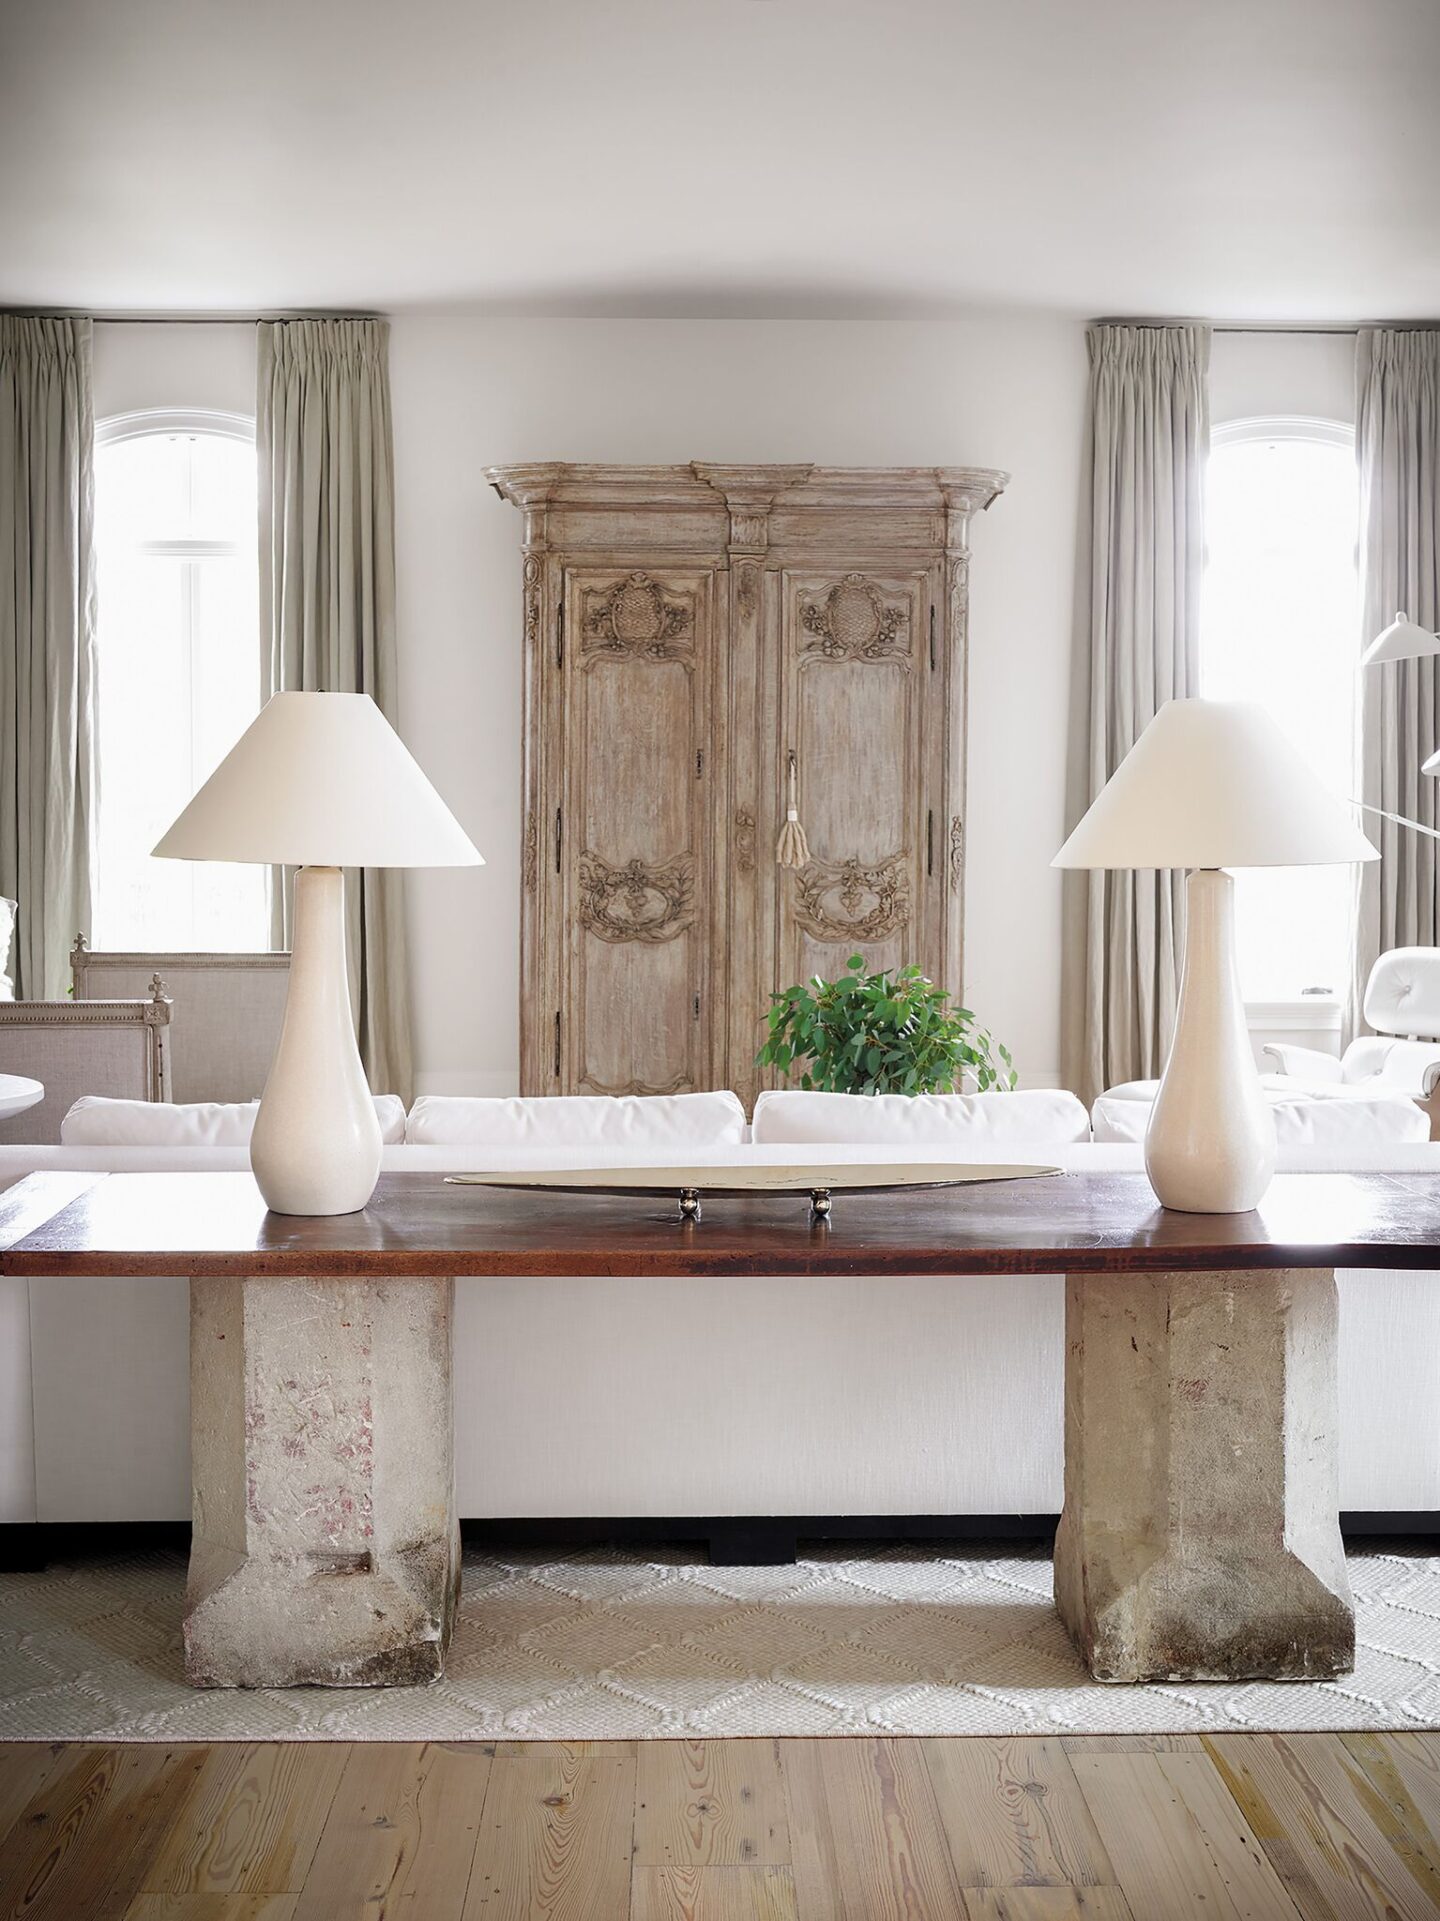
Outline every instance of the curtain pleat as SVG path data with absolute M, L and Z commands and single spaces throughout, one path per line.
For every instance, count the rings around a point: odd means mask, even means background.
M 1073 828 L 1165 701 L 1199 693 L 1199 589 L 1203 564 L 1202 477 L 1208 446 L 1209 328 L 1097 325 L 1088 330 L 1090 367 L 1086 517 L 1082 525 L 1076 660 L 1073 681 L 1067 825 Z M 1066 1082 L 1088 1101 L 1119 1082 L 1161 1073 L 1174 1027 L 1183 932 L 1183 875 L 1174 871 L 1098 871 L 1066 876 L 1061 1042 Z
M 63 998 L 69 987 L 69 951 L 77 933 L 91 929 L 93 855 L 96 809 L 95 701 L 95 600 L 93 546 L 93 403 L 91 379 L 91 323 L 85 318 L 0 315 L 0 894 L 18 902 L 12 966 L 16 995 L 23 999 Z
M 367 693 L 394 723 L 397 693 L 392 435 L 388 367 L 388 326 L 382 321 L 338 319 L 264 323 L 258 329 L 257 435 L 260 475 L 260 588 L 266 695 L 283 690 Z M 346 872 L 346 915 L 350 984 L 362 1058 L 373 1090 L 411 1099 L 413 1088 L 401 872 L 369 869 Z M 289 945 L 290 887 L 283 883 L 273 889 L 273 940 Z
M 1371 639 L 1401 611 L 1427 630 L 1440 626 L 1440 330 L 1363 329 L 1357 340 L 1356 438 L 1361 500 L 1362 638 Z M 1440 744 L 1440 677 L 1434 658 L 1394 662 L 1365 671 L 1361 683 L 1362 799 L 1432 827 L 1440 827 L 1440 782 L 1420 770 Z M 1380 850 L 1380 861 L 1360 868 L 1356 953 L 1348 1024 L 1354 1032 L 1369 971 L 1379 954 L 1399 945 L 1440 945 L 1436 842 L 1390 821 L 1368 816 L 1365 829 Z

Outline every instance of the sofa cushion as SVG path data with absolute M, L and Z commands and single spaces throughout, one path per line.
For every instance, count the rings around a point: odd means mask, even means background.
M 1286 1092 L 1269 1085 L 1265 1089 L 1275 1123 L 1278 1146 L 1311 1146 L 1329 1149 L 1424 1141 L 1429 1139 L 1429 1116 L 1414 1102 L 1400 1095 L 1338 1095 L 1328 1086 L 1316 1096 L 1293 1093 L 1293 1082 Z M 1098 1143 L 1136 1143 L 1144 1141 L 1158 1082 L 1126 1083 L 1098 1098 L 1092 1111 L 1093 1138 Z
M 751 1135 L 756 1143 L 857 1143 L 866 1144 L 1020 1142 L 1037 1146 L 1088 1141 L 1090 1129 L 1086 1109 L 1074 1094 L 1057 1088 L 961 1095 L 865 1095 L 787 1090 L 761 1092 L 756 1102 Z
M 260 1103 L 163 1103 L 85 1095 L 71 1105 L 60 1125 L 61 1144 L 68 1146 L 246 1146 L 250 1140 Z M 373 1096 L 383 1144 L 401 1143 L 405 1136 L 405 1109 L 398 1095 Z
M 415 1101 L 406 1124 L 405 1140 L 415 1145 L 572 1148 L 598 1146 L 657 1148 L 739 1145 L 746 1140 L 745 1109 L 732 1091 L 658 1096 L 572 1096 L 499 1098 L 423 1096 Z

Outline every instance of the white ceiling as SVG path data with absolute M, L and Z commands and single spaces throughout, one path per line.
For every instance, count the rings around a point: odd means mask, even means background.
M 657 0 L 0 0 L 0 302 L 111 311 L 461 308 L 587 314 L 929 314 L 974 305 L 1306 321 L 1440 316 L 1440 0 Z

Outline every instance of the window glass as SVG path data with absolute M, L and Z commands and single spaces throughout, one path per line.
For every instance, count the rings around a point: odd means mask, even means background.
M 259 710 L 260 686 L 256 568 L 256 472 L 254 444 L 232 426 L 218 432 L 192 426 L 167 432 L 129 416 L 124 432 L 100 433 L 96 461 L 96 498 L 99 814 L 93 945 L 113 949 L 261 949 L 269 947 L 267 870 L 250 866 L 154 860 L 148 851 Z
M 1358 632 L 1358 490 L 1350 430 L 1319 421 L 1254 422 L 1217 428 L 1208 466 L 1201 641 L 1202 693 L 1209 698 L 1257 701 L 1265 706 L 1328 787 L 1340 796 L 1353 794 Z M 1248 1000 L 1293 1000 L 1312 989 L 1340 992 L 1350 969 L 1353 871 L 1346 867 L 1237 871 L 1237 934 L 1242 988 Z

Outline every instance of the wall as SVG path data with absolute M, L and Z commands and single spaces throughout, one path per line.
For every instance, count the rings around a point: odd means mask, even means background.
M 421 1090 L 507 1092 L 516 1086 L 520 676 L 519 517 L 482 483 L 486 463 L 538 458 L 676 462 L 695 458 L 889 464 L 973 462 L 1010 468 L 1012 486 L 974 529 L 966 996 L 1013 1048 L 1028 1083 L 1057 1079 L 1059 890 L 1047 864 L 1062 835 L 1065 719 L 1085 382 L 1084 329 L 1061 318 L 992 313 L 952 322 L 536 321 L 402 315 L 393 324 L 402 730 L 489 860 L 484 870 L 417 873 L 407 878 Z M 253 411 L 253 330 L 249 325 L 100 324 L 94 346 L 98 414 L 166 404 Z M 1350 419 L 1353 343 L 1347 336 L 1217 335 L 1212 356 L 1212 417 L 1289 411 Z
M 1009 468 L 1013 485 L 974 528 L 966 996 L 1013 1050 L 1027 1082 L 1057 1079 L 1059 890 L 1047 864 L 1063 836 L 1064 731 L 1085 372 L 1083 330 L 1073 322 L 997 314 L 944 323 L 490 321 L 470 318 L 396 318 L 392 333 L 403 721 L 408 741 L 486 854 L 487 869 L 409 877 L 421 1088 L 505 1092 L 516 1086 L 517 909 L 520 826 L 520 516 L 481 483 L 484 464 L 539 458 L 649 462 L 697 459 L 893 464 L 972 463 Z

